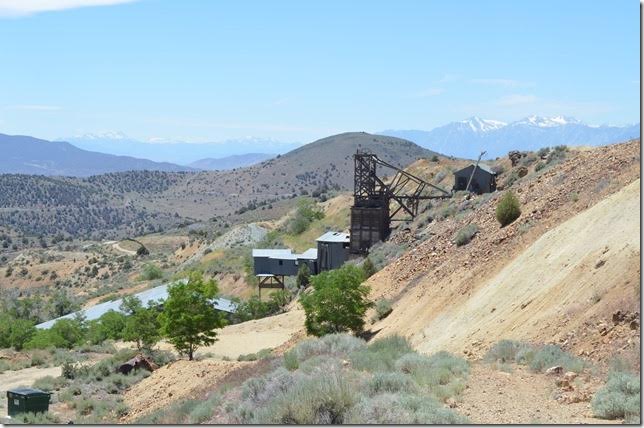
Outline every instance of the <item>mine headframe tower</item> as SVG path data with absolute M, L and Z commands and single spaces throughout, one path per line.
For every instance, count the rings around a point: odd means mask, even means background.
M 451 193 L 416 176 L 382 160 L 375 154 L 359 152 L 354 155 L 354 204 L 351 209 L 350 248 L 351 253 L 364 254 L 374 244 L 389 237 L 391 221 L 406 221 L 414 218 L 418 213 L 419 201 L 425 200 L 451 197 Z M 391 180 L 386 181 L 377 175 L 377 166 L 393 169 L 395 173 Z M 427 194 L 428 191 L 437 190 L 439 194 Z

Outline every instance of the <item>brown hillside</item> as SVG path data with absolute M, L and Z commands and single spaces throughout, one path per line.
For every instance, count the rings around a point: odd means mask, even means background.
M 384 297 L 395 300 L 393 314 L 371 327 L 380 336 L 396 332 L 408 336 L 419 350 L 427 352 L 443 349 L 479 355 L 492 343 L 504 338 L 556 341 L 579 352 L 589 353 L 593 330 L 603 317 L 610 317 L 613 311 L 639 311 L 639 192 L 639 141 L 578 152 L 564 163 L 516 183 L 511 189 L 518 195 L 522 209 L 521 218 L 502 229 L 493 216 L 500 193 L 494 195 L 468 215 L 431 223 L 428 227 L 433 236 L 408 252 L 369 280 L 374 300 Z M 469 223 L 477 224 L 479 232 L 469 244 L 458 248 L 452 241 L 456 232 Z M 594 357 L 601 359 L 616 348 L 637 349 L 630 335 L 622 341 L 615 338 L 615 347 Z

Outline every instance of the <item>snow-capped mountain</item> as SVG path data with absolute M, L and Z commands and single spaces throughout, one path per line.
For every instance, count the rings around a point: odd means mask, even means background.
M 493 120 L 482 119 L 475 116 L 457 123 L 464 124 L 469 127 L 472 131 L 477 132 L 487 132 L 502 128 L 508 124 L 504 122 Z
M 481 151 L 487 151 L 485 158 L 493 158 L 506 155 L 509 150 L 536 150 L 542 147 L 561 145 L 575 146 L 579 145 L 598 146 L 640 137 L 640 124 L 621 127 L 613 126 L 593 126 L 585 124 L 574 118 L 564 116 L 542 117 L 534 115 L 508 124 L 503 122 L 475 117 L 441 126 L 430 131 L 416 130 L 386 130 L 380 134 L 407 139 L 421 146 L 446 155 L 472 159 L 477 157 Z

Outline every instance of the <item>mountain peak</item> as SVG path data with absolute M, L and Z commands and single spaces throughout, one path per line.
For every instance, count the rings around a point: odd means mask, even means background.
M 507 125 L 506 123 L 500 121 L 485 119 L 475 116 L 474 116 L 460 122 L 467 125 L 475 132 L 486 132 L 494 130 L 499 129 Z
M 513 123 L 513 124 L 534 126 L 542 128 L 547 128 L 567 125 L 570 124 L 581 124 L 581 122 L 575 118 L 563 116 L 562 115 L 551 117 L 544 117 L 535 115 L 531 115 L 519 121 Z

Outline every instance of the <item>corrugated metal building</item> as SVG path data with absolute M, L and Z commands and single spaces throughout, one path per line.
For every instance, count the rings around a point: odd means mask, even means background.
M 254 271 L 255 275 L 296 276 L 301 264 L 307 264 L 311 273 L 317 273 L 318 269 L 318 265 L 317 261 L 318 255 L 318 250 L 312 248 L 300 254 L 295 254 L 289 249 L 253 249 L 252 254 L 254 265 Z
M 472 175 L 472 170 L 474 173 L 469 190 L 478 194 L 494 192 L 496 189 L 496 174 L 489 166 L 482 164 L 477 165 L 472 164 L 462 169 L 454 172 L 455 183 L 454 184 L 454 190 L 466 190 L 468 181 Z
M 334 232 L 329 231 L 321 236 L 316 240 L 318 248 L 317 251 L 319 272 L 334 269 L 341 267 L 348 259 L 349 255 L 350 237 L 348 233 Z

